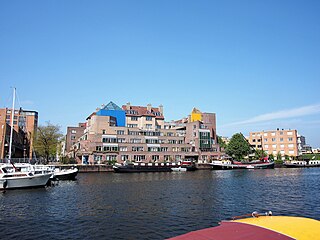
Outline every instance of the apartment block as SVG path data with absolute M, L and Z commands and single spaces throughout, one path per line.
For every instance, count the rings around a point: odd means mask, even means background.
M 31 158 L 33 151 L 33 142 L 34 136 L 37 130 L 38 122 L 38 112 L 25 110 L 21 109 L 15 109 L 13 113 L 13 136 L 12 143 L 13 141 L 12 150 L 12 158 Z M 12 109 L 4 108 L 0 110 L 0 124 L 1 128 L 0 135 L 0 158 L 3 159 L 8 154 L 9 150 L 9 144 L 10 140 Z
M 294 157 L 299 155 L 298 142 L 298 135 L 297 130 L 292 130 L 278 129 L 276 130 L 265 131 L 257 132 L 250 132 L 249 141 L 250 144 L 257 149 L 264 150 L 268 155 L 272 155 L 276 156 L 279 152 L 283 158 L 286 155 Z
M 84 133 L 70 149 L 69 155 L 75 157 L 79 163 L 86 164 L 97 164 L 111 162 L 117 162 L 121 163 L 125 161 L 144 162 L 172 162 L 184 160 L 193 160 L 199 162 L 208 162 L 219 157 L 216 132 L 216 118 L 214 113 L 201 113 L 198 109 L 193 109 L 191 115 L 177 121 L 165 122 L 163 110 L 163 106 L 153 107 L 149 104 L 146 106 L 134 106 L 129 103 L 125 104 L 121 108 L 112 102 L 92 113 L 86 120 Z
M 64 152 L 66 153 L 71 151 L 73 146 L 84 133 L 84 131 L 86 128 L 86 123 L 79 123 L 77 127 L 67 127 L 67 133 L 65 139 Z M 62 154 L 65 155 L 67 154 Z

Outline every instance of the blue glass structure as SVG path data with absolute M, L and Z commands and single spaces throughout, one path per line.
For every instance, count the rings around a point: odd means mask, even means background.
M 111 101 L 105 106 L 96 113 L 97 116 L 111 116 L 116 118 L 116 126 L 123 127 L 127 126 L 126 125 L 126 112 L 123 110 L 121 108 Z

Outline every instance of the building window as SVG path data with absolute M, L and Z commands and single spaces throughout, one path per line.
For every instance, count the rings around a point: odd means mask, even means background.
M 125 146 L 121 146 L 120 148 L 119 146 L 119 151 L 127 151 L 127 147 Z
M 125 131 L 123 130 L 117 130 L 117 135 L 124 135 L 125 133 Z
M 117 156 L 115 155 L 106 155 L 106 160 L 109 161 L 115 161 Z
M 102 147 L 101 149 L 101 146 L 96 146 L 96 151 L 101 151 Z
M 280 141 L 283 142 L 283 138 L 280 138 Z
M 131 121 L 138 121 L 138 117 L 134 116 L 132 116 L 131 119 Z
M 158 161 L 159 159 L 159 155 L 152 155 L 152 160 L 154 161 Z
M 121 159 L 122 161 L 126 161 L 129 160 L 129 156 L 127 155 L 121 155 Z
M 71 132 L 72 134 L 76 134 L 76 130 L 72 130 Z
M 141 147 L 133 146 L 132 149 L 132 151 L 144 151 L 143 147 Z
M 106 134 L 106 130 L 103 129 L 102 132 L 102 134 Z
M 290 137 L 289 136 L 288 141 L 293 141 L 293 139 L 294 138 Z
M 130 143 L 142 143 L 142 139 L 138 139 L 134 138 L 135 139 L 130 139 Z
M 105 143 L 117 143 L 117 141 L 118 143 L 117 138 L 108 138 L 104 137 L 103 139 L 102 137 L 102 142 Z
M 158 152 L 159 150 L 159 148 L 157 147 L 148 147 L 148 152 Z
M 141 162 L 141 161 L 145 160 L 145 155 L 134 155 L 133 158 L 133 160 L 137 162 Z
M 272 142 L 275 142 L 277 140 L 274 138 L 272 138 Z
M 146 116 L 146 121 L 152 121 L 152 117 L 150 116 Z
M 139 126 L 136 124 L 127 124 L 127 127 L 130 128 L 135 128 Z
M 129 131 L 128 134 L 131 135 L 139 135 L 139 132 L 137 131 Z

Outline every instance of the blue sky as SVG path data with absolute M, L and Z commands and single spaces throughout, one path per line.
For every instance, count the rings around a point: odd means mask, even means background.
M 0 2 L 0 107 L 11 106 L 12 86 L 17 88 L 19 105 L 26 109 L 38 111 L 41 125 L 47 121 L 62 126 L 62 131 L 66 132 L 66 126 L 74 126 L 83 121 L 98 107 L 111 101 L 119 105 L 129 102 L 133 105 L 163 105 L 166 120 L 176 120 L 188 115 L 194 106 L 204 112 L 215 112 L 217 116 L 217 131 L 219 135 L 230 136 L 239 131 L 246 135 L 251 131 L 269 130 L 277 128 L 297 129 L 313 147 L 320 147 L 320 100 L 319 96 L 320 82 L 320 1 L 272 0 L 267 1 L 251 0 L 200 1 L 177 0 L 113 0 L 66 0 L 27 0 L 13 0 Z

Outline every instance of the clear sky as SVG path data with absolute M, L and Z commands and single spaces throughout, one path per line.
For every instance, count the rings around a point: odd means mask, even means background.
M 217 131 L 219 135 L 230 136 L 239 131 L 246 135 L 251 131 L 270 130 L 278 128 L 295 129 L 314 147 L 320 147 L 320 1 L 316 0 L 222 0 L 113 0 L 2 0 L 0 6 L 0 107 L 11 107 L 12 87 L 17 87 L 18 105 L 28 110 L 38 111 L 40 124 L 48 121 L 61 126 L 64 133 L 67 126 L 76 126 L 78 122 L 82 122 L 100 105 L 112 101 L 120 106 L 127 103 L 145 106 L 150 103 L 154 106 L 163 105 L 166 121 L 176 120 L 188 115 L 194 106 L 204 112 L 215 112 L 217 116 Z

